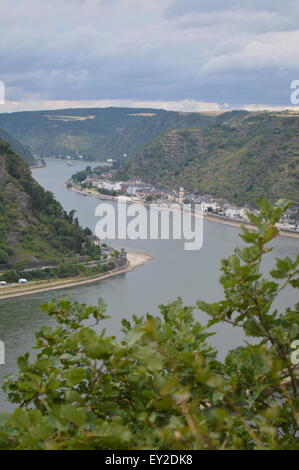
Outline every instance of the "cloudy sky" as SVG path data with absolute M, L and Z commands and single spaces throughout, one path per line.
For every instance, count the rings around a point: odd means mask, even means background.
M 110 105 L 149 106 L 183 110 L 220 109 L 241 107 L 290 106 L 290 83 L 299 78 L 299 0 L 152 0 L 1 0 L 0 7 L 1 36 L 0 47 L 0 80 L 5 83 L 6 103 L 0 106 L 0 112 L 9 110 L 50 108 L 81 105 Z

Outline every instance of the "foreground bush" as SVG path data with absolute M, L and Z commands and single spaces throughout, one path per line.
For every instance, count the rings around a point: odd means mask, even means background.
M 100 330 L 101 321 L 105 318 L 105 306 L 101 300 L 97 306 L 88 306 L 66 300 L 43 305 L 42 310 L 57 320 L 57 328 L 44 327 L 36 334 L 37 360 L 29 361 L 29 353 L 18 359 L 19 374 L 6 380 L 5 389 L 12 403 L 19 405 L 12 414 L 2 413 L 0 420 L 0 449 L 293 449 L 298 449 L 299 400 L 298 395 L 298 377 L 291 344 L 299 338 L 298 305 L 281 313 L 272 307 L 282 289 L 299 287 L 298 272 L 299 256 L 293 261 L 289 258 L 277 260 L 276 267 L 266 279 L 260 275 L 262 256 L 271 249 L 266 246 L 278 233 L 275 225 L 288 205 L 279 203 L 273 208 L 263 201 L 260 216 L 249 216 L 257 231 L 250 231 L 244 227 L 241 236 L 248 246 L 236 250 L 234 255 L 223 261 L 221 282 L 226 300 L 212 304 L 198 302 L 197 307 L 210 315 L 211 321 L 204 327 L 194 319 L 192 307 L 184 307 L 180 299 L 166 306 L 160 306 L 161 316 L 133 317 L 133 323 L 123 319 L 123 340 L 119 341 Z M 215 349 L 208 345 L 209 327 L 218 322 L 226 322 L 243 328 L 245 335 L 255 337 L 257 344 L 240 347 L 230 352 L 223 363 L 217 361 Z

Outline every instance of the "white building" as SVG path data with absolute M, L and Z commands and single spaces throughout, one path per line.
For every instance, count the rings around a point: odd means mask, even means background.
M 104 181 L 97 184 L 97 187 L 101 189 L 104 189 L 112 191 L 121 191 L 121 183 L 118 182 L 114 183 L 109 182 L 105 181 Z
M 184 196 L 185 195 L 184 188 L 182 187 L 180 187 L 179 192 L 179 196 L 178 200 L 179 204 L 183 204 Z
M 226 217 L 235 218 L 240 218 L 241 216 L 241 210 L 237 208 L 229 208 L 225 210 L 225 215 Z
M 208 211 L 209 210 L 216 210 L 220 208 L 216 202 L 202 202 L 201 205 L 201 212 L 203 213 Z
M 150 185 L 141 184 L 137 182 L 134 184 L 130 184 L 127 189 L 127 192 L 128 194 L 136 196 L 138 192 L 148 192 L 153 189 L 152 188 Z

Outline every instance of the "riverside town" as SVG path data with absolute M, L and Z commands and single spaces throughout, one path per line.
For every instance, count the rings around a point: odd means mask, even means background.
M 143 204 L 147 205 L 154 204 L 157 209 L 166 210 L 179 206 L 184 208 L 188 213 L 188 206 L 193 208 L 195 213 L 199 215 L 213 217 L 216 219 L 236 223 L 249 223 L 248 212 L 258 216 L 259 211 L 248 206 L 240 207 L 230 203 L 225 198 L 218 198 L 208 195 L 202 195 L 180 187 L 176 189 L 169 189 L 145 183 L 140 180 L 122 181 L 115 180 L 116 170 L 103 171 L 104 166 L 97 166 L 94 168 L 88 165 L 85 169 L 78 172 L 71 177 L 66 183 L 67 188 L 82 193 L 82 194 L 95 196 L 101 199 L 113 199 L 123 203 L 134 204 Z M 289 209 L 283 216 L 276 225 L 279 229 L 287 234 L 289 232 L 299 233 L 299 204 Z

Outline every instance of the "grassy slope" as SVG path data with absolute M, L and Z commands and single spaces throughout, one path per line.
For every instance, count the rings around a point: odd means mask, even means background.
M 250 115 L 236 116 L 234 120 L 226 114 L 219 117 L 216 125 L 205 126 L 200 129 L 178 130 L 167 132 L 149 144 L 124 166 L 118 176 L 123 177 L 137 176 L 147 181 L 169 187 L 177 187 L 181 185 L 200 192 L 226 198 L 231 201 L 242 204 L 247 203 L 254 203 L 259 196 L 266 196 L 272 200 L 282 197 L 290 198 L 294 203 L 299 203 L 299 175 L 298 171 L 299 157 L 299 117 L 285 117 L 263 113 Z

